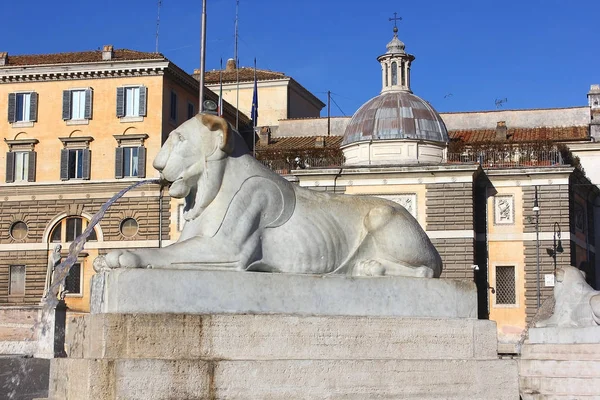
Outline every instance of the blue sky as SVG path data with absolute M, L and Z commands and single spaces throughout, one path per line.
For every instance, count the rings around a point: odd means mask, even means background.
M 586 94 L 591 83 L 600 83 L 600 52 L 598 48 L 600 17 L 600 0 L 431 0 L 427 1 L 287 0 L 239 0 L 239 57 L 241 65 L 250 66 L 256 56 L 259 68 L 286 72 L 325 102 L 327 90 L 331 90 L 336 104 L 332 104 L 332 115 L 352 115 L 360 105 L 380 92 L 380 67 L 375 58 L 385 52 L 385 46 L 392 36 L 392 24 L 387 20 L 395 11 L 404 18 L 399 24 L 399 36 L 406 44 L 406 51 L 417 56 L 412 68 L 412 88 L 414 93 L 431 102 L 438 111 L 467 111 L 496 109 L 495 100 L 507 98 L 506 109 L 579 106 L 587 104 Z M 25 3 L 5 1 L 2 7 L 3 22 L 0 26 L 0 50 L 15 54 L 53 53 L 96 49 L 104 44 L 144 51 L 155 51 L 157 1 L 139 0 L 106 0 L 99 2 L 64 0 L 53 2 L 30 0 Z M 201 0 L 162 0 L 159 51 L 188 72 L 199 66 L 200 21 Z M 207 69 L 219 68 L 219 59 L 233 57 L 235 0 L 208 0 Z

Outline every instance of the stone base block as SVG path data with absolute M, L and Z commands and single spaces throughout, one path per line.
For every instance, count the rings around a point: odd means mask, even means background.
M 496 324 L 492 321 L 469 319 L 431 319 L 376 317 L 304 317 L 285 315 L 236 315 L 126 314 L 94 314 L 72 320 L 66 341 L 70 358 L 106 358 L 117 359 L 128 358 L 185 359 L 220 360 L 335 359 L 492 359 L 497 357 L 496 340 Z
M 513 361 L 487 360 L 297 360 L 246 361 L 134 360 L 78 360 L 56 359 L 52 361 L 50 399 L 72 400 L 92 399 L 96 400 L 111 399 L 145 400 L 166 399 L 339 399 L 349 400 L 382 399 L 518 399 L 516 366 Z
M 177 269 L 119 269 L 96 274 L 92 280 L 92 294 L 91 307 L 92 313 L 149 313 L 218 314 L 229 313 L 364 316 L 386 316 L 448 318 L 477 318 L 477 301 L 475 284 L 470 282 L 435 279 L 399 277 L 351 277 L 339 275 L 297 275 L 216 270 L 187 269 L 180 264 Z
M 499 360 L 496 353 L 496 328 L 494 322 L 471 319 L 420 319 L 416 318 L 217 314 L 213 315 L 151 314 L 94 314 L 73 320 L 68 330 L 69 359 L 52 359 L 50 399 L 136 399 L 358 399 L 392 398 L 397 399 L 514 399 L 518 397 L 517 366 L 515 360 Z
M 519 366 L 519 377 L 520 389 L 523 400 L 542 399 L 597 399 L 600 393 L 600 339 L 600 327 L 588 328 L 532 328 L 529 332 L 529 340 L 523 344 Z

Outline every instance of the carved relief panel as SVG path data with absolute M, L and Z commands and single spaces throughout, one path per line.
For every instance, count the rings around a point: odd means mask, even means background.
M 514 214 L 515 216 L 514 207 L 514 195 L 499 195 L 494 197 L 494 224 L 499 225 L 507 225 L 514 224 Z

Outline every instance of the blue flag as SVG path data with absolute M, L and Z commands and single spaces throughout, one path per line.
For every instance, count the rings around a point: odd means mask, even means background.
M 251 118 L 253 122 L 253 126 L 257 126 L 258 112 L 258 92 L 257 88 L 256 67 L 256 58 L 254 61 L 254 88 L 252 104 L 251 113 Z

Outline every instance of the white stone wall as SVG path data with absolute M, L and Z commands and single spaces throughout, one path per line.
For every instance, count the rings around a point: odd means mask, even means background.
M 473 112 L 439 113 L 446 125 L 448 131 L 462 129 L 495 129 L 497 121 L 505 121 L 508 128 L 560 127 L 563 126 L 581 126 L 590 124 L 590 109 L 586 106 L 581 107 L 544 109 L 514 110 L 500 110 Z

